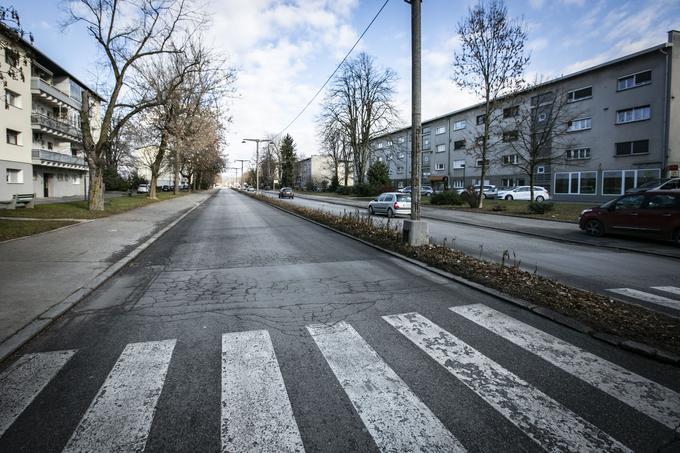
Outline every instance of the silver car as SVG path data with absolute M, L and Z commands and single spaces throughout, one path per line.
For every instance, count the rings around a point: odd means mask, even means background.
M 381 194 L 373 200 L 369 202 L 368 209 L 370 215 L 379 214 L 384 214 L 389 217 L 393 217 L 397 215 L 411 215 L 411 199 L 410 194 L 395 192 L 388 192 Z

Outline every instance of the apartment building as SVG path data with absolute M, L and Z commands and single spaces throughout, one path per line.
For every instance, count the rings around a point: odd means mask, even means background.
M 11 67 L 20 68 L 25 76 L 16 78 L 6 77 L 6 84 L 2 87 L 5 104 L 0 108 L 0 128 L 2 135 L 0 142 L 0 200 L 11 199 L 13 194 L 24 193 L 35 193 L 37 197 L 57 197 L 87 194 L 87 177 L 88 167 L 84 157 L 79 118 L 82 91 L 89 88 L 32 45 L 26 43 L 21 53 L 0 45 L 0 70 L 5 72 Z M 92 110 L 95 125 L 99 116 L 99 104 L 101 100 L 95 93 L 95 104 Z M 98 130 L 93 130 L 93 135 L 97 137 Z M 0 40 L 4 37 L 0 28 Z
M 296 176 L 295 187 L 306 188 L 311 186 L 322 187 L 325 180 L 326 185 L 330 184 L 333 176 L 333 167 L 332 160 L 329 156 L 321 155 L 313 155 L 308 158 L 298 160 L 296 164 Z M 344 186 L 344 165 L 341 165 L 338 170 L 339 183 Z M 353 175 L 350 171 L 348 175 L 348 185 L 353 185 Z
M 588 201 L 598 202 L 618 196 L 628 189 L 657 178 L 678 176 L 680 158 L 680 31 L 670 31 L 666 43 L 571 74 L 545 82 L 532 90 L 535 95 L 527 99 L 525 108 L 540 109 L 554 102 L 556 93 L 567 98 L 565 109 L 574 113 L 567 125 L 569 145 L 562 158 L 553 161 L 554 165 L 540 165 L 535 170 L 535 184 L 547 187 L 557 200 Z M 482 161 L 469 149 L 483 129 L 482 105 L 478 104 L 422 122 L 422 182 L 438 189 L 466 187 L 480 183 Z M 490 152 L 485 183 L 508 187 L 529 184 L 528 176 L 517 166 L 518 156 L 510 142 L 517 139 L 517 132 L 501 127 L 492 138 L 496 144 Z M 391 179 L 398 188 L 410 184 L 411 165 L 410 126 L 372 140 L 372 159 L 389 163 Z M 510 117 L 522 106 L 513 105 L 520 97 L 510 96 L 497 113 L 501 118 Z M 545 115 L 538 113 L 538 121 L 545 120 Z

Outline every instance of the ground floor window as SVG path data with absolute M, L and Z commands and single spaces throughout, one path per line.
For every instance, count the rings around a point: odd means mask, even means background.
M 77 174 L 73 175 L 73 183 L 74 185 L 78 185 L 81 184 L 81 176 L 80 174 Z
M 501 181 L 501 186 L 504 187 L 514 187 L 519 186 L 526 185 L 526 181 L 525 178 L 502 178 Z
M 621 195 L 627 190 L 633 188 L 650 181 L 660 178 L 660 169 L 642 169 L 638 170 L 612 170 L 603 171 L 602 195 Z
M 555 178 L 555 193 L 558 194 L 583 195 L 595 195 L 597 192 L 596 188 L 597 182 L 597 172 L 593 171 L 587 172 L 574 172 L 556 173 Z
M 455 179 L 457 180 L 453 180 L 453 188 L 464 188 L 464 181 L 461 179 Z
M 7 168 L 6 171 L 6 182 L 12 184 L 19 184 L 23 183 L 23 171 L 24 170 Z

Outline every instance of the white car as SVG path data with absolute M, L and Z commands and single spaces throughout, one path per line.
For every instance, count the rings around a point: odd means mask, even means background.
M 530 200 L 531 195 L 530 186 L 519 186 L 509 190 L 499 190 L 497 197 L 498 199 L 513 200 Z M 544 187 L 534 186 L 534 200 L 540 202 L 550 199 L 550 194 Z
M 137 188 L 137 193 L 149 193 L 149 188 L 148 184 L 140 184 Z
M 411 198 L 410 194 L 395 192 L 388 192 L 381 194 L 373 200 L 369 202 L 368 209 L 370 215 L 379 214 L 384 214 L 389 217 L 393 217 L 396 215 L 411 215 Z

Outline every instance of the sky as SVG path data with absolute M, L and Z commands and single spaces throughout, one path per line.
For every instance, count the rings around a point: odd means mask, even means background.
M 226 152 L 232 167 L 237 159 L 254 159 L 255 143 L 241 143 L 242 138 L 263 138 L 280 132 L 304 107 L 336 67 L 379 9 L 384 0 L 201 0 L 211 22 L 204 32 L 204 40 L 238 70 L 235 96 L 227 102 L 232 120 L 228 126 Z M 527 49 L 531 56 L 526 72 L 526 80 L 547 79 L 574 72 L 667 41 L 667 31 L 680 28 L 680 0 L 507 0 L 509 15 L 523 20 L 527 28 Z M 424 120 L 473 104 L 479 100 L 474 93 L 461 91 L 451 79 L 453 55 L 460 44 L 455 30 L 475 0 L 422 0 L 422 113 Z M 64 30 L 58 25 L 64 17 L 62 0 L 0 0 L 0 5 L 17 7 L 26 30 L 34 34 L 36 46 L 83 82 L 94 86 L 96 79 L 95 65 L 99 58 L 96 44 L 78 24 Z M 401 113 L 402 125 L 409 125 L 410 118 L 410 5 L 401 0 L 390 1 L 351 55 L 364 51 L 374 57 L 378 66 L 393 69 L 398 75 L 395 102 Z M 315 121 L 323 93 L 286 132 L 294 138 L 299 156 L 308 156 L 321 153 Z

